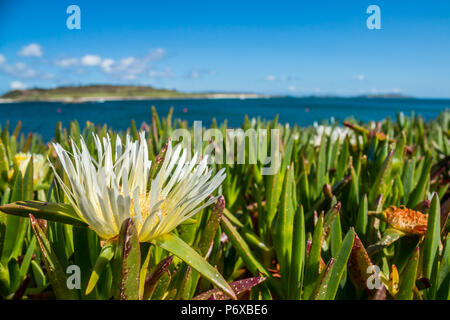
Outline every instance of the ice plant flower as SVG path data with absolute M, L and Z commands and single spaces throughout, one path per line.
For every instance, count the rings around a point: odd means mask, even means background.
M 25 173 L 29 162 L 33 157 L 33 182 L 35 185 L 41 183 L 44 179 L 49 169 L 49 166 L 44 156 L 40 154 L 22 153 L 23 152 L 14 154 L 14 160 L 23 176 Z M 13 172 L 11 171 L 10 175 L 12 176 Z
M 316 122 L 314 122 L 313 126 L 315 130 L 315 134 L 311 141 L 314 146 L 319 146 L 322 140 L 322 136 L 331 137 L 332 144 L 338 140 L 342 141 L 348 136 L 350 137 L 350 141 L 352 144 L 356 143 L 355 135 L 351 130 L 345 127 L 337 127 L 339 126 L 334 127 L 325 125 L 320 125 Z
M 403 205 L 399 206 L 401 207 L 391 206 L 382 212 L 386 220 L 392 227 L 408 234 L 414 234 L 425 235 L 427 228 L 427 224 L 428 216 L 418 211 L 415 211 L 407 208 Z
M 392 265 L 392 270 L 390 274 L 388 279 L 384 273 L 380 271 L 380 278 L 383 283 L 390 294 L 391 296 L 395 297 L 397 294 L 399 290 L 399 276 L 398 271 L 395 265 Z
M 225 177 L 224 170 L 219 171 L 214 177 L 207 163 L 207 156 L 198 163 L 198 156 L 194 155 L 191 161 L 187 160 L 187 151 L 179 144 L 173 148 L 170 141 L 162 164 L 154 179 L 150 177 L 151 162 L 148 156 L 148 150 L 144 132 L 140 132 L 140 141 L 132 141 L 128 135 L 124 146 L 117 135 L 115 146 L 109 137 L 101 139 L 94 134 L 97 156 L 97 161 L 89 152 L 83 138 L 79 149 L 73 141 L 71 154 L 58 144 L 54 144 L 55 151 L 64 171 L 69 179 L 65 184 L 52 164 L 56 177 L 77 214 L 104 240 L 114 239 L 119 233 L 122 222 L 128 218 L 132 218 L 136 225 L 140 242 L 147 242 L 170 232 L 180 224 L 195 215 L 198 211 L 216 201 L 217 197 L 211 197 L 206 200 L 223 181 Z

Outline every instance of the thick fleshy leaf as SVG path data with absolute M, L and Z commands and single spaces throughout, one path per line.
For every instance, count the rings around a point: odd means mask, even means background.
M 34 177 L 33 170 L 33 157 L 31 157 L 26 168 L 23 179 L 23 199 L 20 200 L 31 200 L 33 197 L 33 175 Z
M 318 278 L 320 270 L 319 271 L 321 256 L 321 250 L 324 238 L 323 237 L 323 222 L 324 218 L 323 212 L 318 219 L 314 231 L 311 248 L 308 255 L 306 260 L 305 271 L 304 289 L 303 298 L 305 299 L 309 299 L 315 287 L 316 282 Z
M 278 172 L 277 174 L 269 175 L 265 176 L 266 188 L 266 201 L 265 214 L 264 218 L 267 222 L 265 225 L 267 229 L 271 225 L 277 210 L 280 196 L 281 194 L 283 181 L 282 180 L 282 173 Z
M 240 280 L 230 283 L 230 286 L 233 290 L 236 295 L 237 296 L 249 290 L 262 282 L 266 279 L 262 277 L 254 277 Z M 231 298 L 226 295 L 220 290 L 216 288 L 200 294 L 193 298 L 193 300 L 227 300 Z
M 239 232 L 244 239 L 249 245 L 249 246 L 254 248 L 258 248 L 266 252 L 270 252 L 271 250 L 258 235 L 256 235 L 254 231 L 248 227 L 244 227 L 240 229 L 239 228 Z
M 155 288 L 151 297 L 149 298 L 152 300 L 162 300 L 167 297 L 168 294 L 170 294 L 167 289 L 171 283 L 171 275 L 168 271 L 162 275 Z
M 159 171 L 161 167 L 165 157 L 168 147 L 168 143 L 165 143 L 164 146 L 163 146 L 153 162 L 153 164 L 150 173 L 150 177 L 153 179 Z
M 0 261 L 0 295 L 5 296 L 9 293 L 10 283 L 10 278 L 9 271 L 7 267 L 8 266 L 3 266 L 3 265 Z
M 227 218 L 223 215 L 221 223 L 223 230 L 240 256 L 243 260 L 246 266 L 254 275 L 258 275 L 260 271 L 266 277 L 270 276 L 269 272 L 265 269 L 263 265 L 258 261 L 244 240 L 240 235 L 236 229 Z
M 143 298 L 145 300 L 147 300 L 151 298 L 157 286 L 158 282 L 163 276 L 165 274 L 167 274 L 169 267 L 172 262 L 174 256 L 169 256 L 161 261 L 155 268 L 153 272 L 146 277 Z
M 386 247 L 387 247 L 404 236 L 405 236 L 405 233 L 399 230 L 389 227 L 384 231 L 382 239 L 375 244 L 371 245 L 367 248 L 367 252 L 371 255 L 372 255 Z
M 142 300 L 144 296 L 145 286 L 146 279 L 148 275 L 150 261 L 154 251 L 155 246 L 152 246 L 148 243 L 143 244 L 141 243 L 142 256 L 146 256 L 140 268 L 139 289 L 139 300 Z
M 52 285 L 52 287 L 57 299 L 67 300 L 68 299 L 77 299 L 78 296 L 76 291 L 68 289 L 67 284 L 67 279 L 66 274 L 51 245 L 44 232 L 41 228 L 36 218 L 30 213 L 30 219 L 32 227 L 36 236 L 42 254 L 42 258 L 44 262 L 47 272 L 48 277 Z
M 404 193 L 403 198 L 403 203 L 407 203 L 410 193 L 411 193 L 414 186 L 414 170 L 416 162 L 415 158 L 413 158 L 407 160 L 404 166 L 402 178 L 403 188 Z
M 383 163 L 376 176 L 369 193 L 368 198 L 369 206 L 374 204 L 376 199 L 379 195 L 379 194 L 383 193 L 383 188 L 385 185 L 385 181 L 389 175 L 392 167 L 392 161 L 394 153 L 394 150 L 391 150 L 388 154 Z
M 289 284 L 289 273 L 292 247 L 293 225 L 296 204 L 295 201 L 294 168 L 293 164 L 292 164 L 285 175 L 282 194 L 280 200 L 279 208 L 275 217 L 273 227 L 272 225 L 273 242 L 280 268 L 281 279 L 283 283 L 283 286 L 287 288 Z
M 85 294 L 88 295 L 90 294 L 96 285 L 101 275 L 109 261 L 111 261 L 114 255 L 114 246 L 110 243 L 104 246 L 101 251 L 98 257 L 88 283 Z
M 8 177 L 9 163 L 5 146 L 1 140 L 0 141 L 0 185 L 2 190 L 5 185 L 7 185 Z
M 424 243 L 423 250 L 423 274 L 425 278 L 431 279 L 433 266 L 440 242 L 440 204 L 439 199 L 437 193 L 434 192 L 429 212 L 427 226 Z
M 305 224 L 303 206 L 300 206 L 295 214 L 293 227 L 292 248 L 292 254 L 290 264 L 289 284 L 288 289 L 288 298 L 291 299 L 297 300 L 300 298 L 303 279 L 303 275 L 305 262 L 306 250 Z
M 15 259 L 11 259 L 8 263 L 9 274 L 11 281 L 9 290 L 11 294 L 12 293 L 17 291 L 21 283 L 19 276 L 20 272 L 20 268 L 17 260 Z
M 223 196 L 220 196 L 217 200 L 214 206 L 211 211 L 211 214 L 205 227 L 200 240 L 198 247 L 199 251 L 203 257 L 207 258 L 208 257 L 218 228 L 222 217 L 225 206 L 225 200 Z
M 323 230 L 323 234 L 324 238 L 326 238 L 330 232 L 332 226 L 337 217 L 338 216 L 341 209 L 341 204 L 342 203 L 338 202 L 336 204 L 332 206 L 330 210 L 325 214 L 324 219 Z M 336 199 L 333 200 L 336 201 Z
M 419 257 L 419 247 L 417 247 L 413 255 L 402 273 L 400 277 L 399 291 L 396 297 L 397 300 L 410 300 L 413 298 L 416 280 Z
M 95 256 L 97 255 L 95 243 L 94 241 L 98 239 L 98 238 L 94 232 L 88 228 L 84 227 L 76 227 L 72 229 L 74 255 L 73 253 L 74 262 L 81 270 L 85 270 L 88 272 L 81 272 L 81 292 L 85 292 L 87 288 L 89 280 L 90 272 L 94 267 Z M 92 299 L 96 297 L 94 295 L 90 296 L 82 295 L 82 299 Z M 95 237 L 93 240 L 93 235 Z
M 315 182 L 315 188 L 316 196 L 320 194 L 324 185 L 328 182 L 328 177 L 326 173 L 326 135 L 322 135 L 318 152 L 317 156 L 317 160 L 316 165 L 317 163 Z
M 215 237 L 221 221 L 225 207 L 225 200 L 223 196 L 220 196 L 217 200 L 214 206 L 211 210 L 211 213 L 207 222 L 202 232 L 202 235 L 199 242 L 197 246 L 197 251 L 207 260 L 208 260 L 213 248 L 214 242 Z M 185 285 L 190 287 L 190 290 L 186 286 L 185 291 L 184 296 L 186 299 L 190 298 L 194 295 L 197 288 L 197 285 L 200 278 L 200 274 L 195 270 L 191 270 L 191 271 Z
M 368 290 L 367 285 L 367 280 L 369 276 L 367 272 L 368 268 L 372 266 L 372 262 L 363 244 L 355 231 L 353 247 L 350 257 L 348 261 L 348 272 L 351 280 L 354 285 L 359 291 L 364 289 Z
M 114 280 L 114 295 L 116 299 L 125 300 L 139 300 L 139 288 L 140 270 L 141 262 L 139 241 L 137 231 L 134 223 L 132 219 L 128 217 L 122 224 L 117 244 L 113 262 Z
M 413 208 L 419 203 L 424 200 L 426 193 L 428 183 L 432 164 L 432 155 L 430 149 L 426 155 L 424 167 L 423 167 L 420 178 L 416 185 L 416 188 L 412 192 L 409 198 L 407 207 Z
M 450 237 L 447 237 L 441 262 L 439 270 L 439 274 L 437 290 L 436 297 L 437 299 L 446 300 L 450 300 Z
M 19 277 L 20 281 L 26 280 L 25 279 L 25 278 L 28 272 L 34 252 L 36 244 L 36 237 L 33 237 L 28 247 L 25 255 L 21 263 L 19 273 Z
M 335 261 L 332 257 L 322 272 L 321 278 L 319 282 L 318 281 L 317 286 L 313 293 L 312 298 L 315 300 L 325 300 L 327 295 L 327 291 L 329 282 L 331 279 L 332 274 L 331 271 Z
M 30 200 L 28 201 L 16 201 L 16 202 L 0 206 L 0 211 L 9 214 L 24 217 L 28 217 L 28 214 L 32 214 L 38 219 L 43 219 L 58 222 L 79 226 L 87 226 L 87 224 L 76 214 L 71 205 L 62 203 L 52 203 L 34 200 Z
M 21 254 L 23 242 L 28 221 L 29 220 L 24 218 L 15 216 L 7 216 L 5 232 L 3 242 L 3 248 L 2 252 L 1 261 L 6 266 L 11 258 L 17 258 Z M 16 175 L 14 186 L 11 197 L 11 201 L 15 201 L 23 199 L 23 181 L 22 176 L 19 171 Z M 26 214 L 25 217 L 29 217 Z
M 222 290 L 232 298 L 237 299 L 233 291 L 220 273 L 215 269 L 202 257 L 192 248 L 179 238 L 173 234 L 166 234 L 152 241 L 156 245 L 172 253 L 184 261 L 189 265 Z
M 327 300 L 334 300 L 338 289 L 339 284 L 346 268 L 349 257 L 353 247 L 355 232 L 351 228 L 345 236 L 338 254 L 335 258 L 335 260 L 330 272 L 330 278 L 326 285 L 326 292 L 324 295 L 320 294 L 319 296 Z
M 360 202 L 360 206 L 359 206 L 357 219 L 356 224 L 356 232 L 361 235 L 364 239 L 366 232 L 368 221 L 368 202 L 367 195 L 365 194 L 362 201 Z

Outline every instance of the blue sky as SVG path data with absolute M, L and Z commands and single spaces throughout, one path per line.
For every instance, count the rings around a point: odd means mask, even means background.
M 174 1 L 170 0 L 158 1 L 86 1 L 82 0 L 34 1 L 15 0 L 8 3 L 0 0 L 0 93 L 16 88 L 49 87 L 64 85 L 100 83 L 127 84 L 141 84 L 190 92 L 209 91 L 239 91 L 302 96 L 312 94 L 349 96 L 368 93 L 400 93 L 421 97 L 450 97 L 450 0 L 408 1 L 299 1 Z M 66 26 L 67 6 L 77 4 L 81 10 L 81 30 L 69 30 Z M 368 5 L 377 4 L 381 10 L 381 30 L 369 30 L 366 25 Z

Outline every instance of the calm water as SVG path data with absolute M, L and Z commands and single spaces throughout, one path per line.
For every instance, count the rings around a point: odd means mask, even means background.
M 134 101 L 108 101 L 101 103 L 64 104 L 56 102 L 35 102 L 0 104 L 0 123 L 2 127 L 8 119 L 11 126 L 15 126 L 18 120 L 22 120 L 22 132 L 32 132 L 41 134 L 45 140 L 50 140 L 54 134 L 56 123 L 60 120 L 66 128 L 69 121 L 77 119 L 82 126 L 88 119 L 97 124 L 107 124 L 117 130 L 126 130 L 133 118 L 139 126 L 143 121 L 150 123 L 151 115 L 151 105 L 155 106 L 160 116 L 165 116 L 172 105 L 174 109 L 174 118 L 179 118 L 187 120 L 191 123 L 195 120 L 202 120 L 204 126 L 210 125 L 212 118 L 216 118 L 219 123 L 227 119 L 230 126 L 238 126 L 242 124 L 244 115 L 272 119 L 277 113 L 281 122 L 305 126 L 310 125 L 314 122 L 333 117 L 337 120 L 343 120 L 350 115 L 363 121 L 379 120 L 388 116 L 395 118 L 396 112 L 401 111 L 408 115 L 413 111 L 427 119 L 435 117 L 442 111 L 450 107 L 450 100 L 412 99 L 318 98 L 273 98 L 271 99 L 230 99 L 210 100 L 206 99 L 194 100 L 156 100 Z

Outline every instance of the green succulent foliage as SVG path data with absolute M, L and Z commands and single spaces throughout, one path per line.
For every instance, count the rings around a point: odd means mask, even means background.
M 352 118 L 339 123 L 323 122 L 326 134 L 318 135 L 316 128 L 282 125 L 277 120 L 244 119 L 242 130 L 266 131 L 268 146 L 278 138 L 280 158 L 271 158 L 280 169 L 273 175 L 263 175 L 265 165 L 253 158 L 256 145 L 246 138 L 245 164 L 238 164 L 236 154 L 232 165 L 226 162 L 232 146 L 224 142 L 224 150 L 214 150 L 211 155 L 220 160 L 211 165 L 216 171 L 225 168 L 227 176 L 221 188 L 222 197 L 214 206 L 204 209 L 173 232 L 149 243 L 139 243 L 133 221 L 125 221 L 118 238 L 107 242 L 100 239 L 76 214 L 49 170 L 36 182 L 32 161 L 20 167 L 18 154 L 40 155 L 51 160 L 63 179 L 67 179 L 56 161 L 52 145 L 44 143 L 38 134 L 22 134 L 20 122 L 13 130 L 6 122 L 0 130 L 0 297 L 6 299 L 198 299 L 315 299 L 319 300 L 354 299 L 450 299 L 449 183 L 450 179 L 450 112 L 446 110 L 428 122 L 413 113 L 409 116 L 399 113 L 394 121 L 387 119 L 377 122 L 362 123 Z M 150 125 L 132 122 L 128 131 L 122 132 L 88 122 L 81 125 L 74 120 L 66 129 L 58 122 L 53 140 L 69 150 L 72 143 L 78 145 L 82 136 L 93 155 L 95 149 L 94 132 L 102 138 L 108 135 L 114 142 L 118 133 L 123 140 L 127 134 L 139 140 L 138 130 L 146 130 L 149 158 L 153 161 L 152 175 L 157 172 L 165 153 L 165 144 L 177 128 L 187 128 L 193 137 L 194 131 L 185 120 L 173 119 L 173 108 L 162 118 L 152 106 Z M 401 205 L 425 213 L 428 219 L 426 234 L 412 234 L 388 224 L 382 213 L 387 207 Z M 68 286 L 75 274 L 68 272 L 74 264 L 81 269 L 79 286 Z M 225 138 L 228 127 L 227 121 L 220 124 L 213 120 L 211 127 L 219 130 Z M 370 286 L 376 266 L 380 271 L 381 286 Z M 272 134 L 271 129 L 278 129 L 279 136 Z

